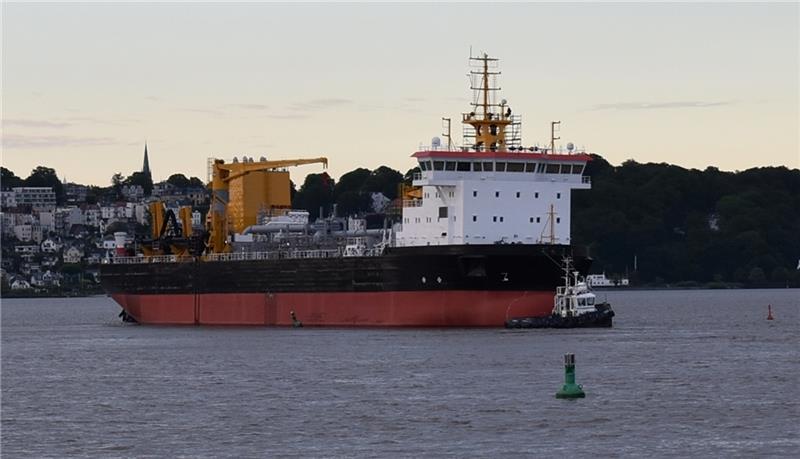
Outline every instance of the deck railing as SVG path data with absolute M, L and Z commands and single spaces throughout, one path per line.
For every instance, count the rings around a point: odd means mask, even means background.
M 199 259 L 209 262 L 274 260 L 285 259 L 306 259 L 339 258 L 345 256 L 343 247 L 335 249 L 301 250 L 287 250 L 264 252 L 242 252 L 210 254 L 199 257 L 169 255 L 125 257 L 115 257 L 103 260 L 103 264 L 138 264 L 161 263 L 177 263 L 195 261 Z M 372 257 L 381 255 L 384 250 L 377 248 L 362 250 L 358 256 Z

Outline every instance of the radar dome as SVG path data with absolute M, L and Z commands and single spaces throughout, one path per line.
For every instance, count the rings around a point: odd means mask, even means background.
M 567 143 L 566 147 L 568 151 L 572 152 L 574 149 L 575 148 L 573 143 L 572 142 L 568 142 L 570 143 Z

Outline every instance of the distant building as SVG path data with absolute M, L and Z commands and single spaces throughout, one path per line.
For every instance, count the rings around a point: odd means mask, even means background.
M 16 279 L 11 285 L 11 289 L 14 290 L 24 290 L 31 289 L 31 285 L 25 280 L 21 279 Z
M 73 246 L 64 251 L 63 255 L 63 259 L 64 263 L 80 263 L 83 257 L 83 251 L 74 246 Z
M 76 205 L 85 203 L 88 195 L 89 188 L 88 186 L 72 183 L 65 183 L 64 186 L 65 196 L 67 204 L 71 204 Z
M 122 185 L 122 193 L 125 198 L 130 201 L 138 201 L 144 198 L 144 188 L 140 185 Z
M 33 210 L 46 210 L 55 208 L 56 204 L 56 197 L 55 193 L 51 187 L 16 187 L 12 189 L 14 192 L 17 205 L 18 206 L 30 205 Z
M 0 203 L 3 208 L 13 208 L 17 206 L 16 195 L 16 191 L 2 191 L 0 194 Z

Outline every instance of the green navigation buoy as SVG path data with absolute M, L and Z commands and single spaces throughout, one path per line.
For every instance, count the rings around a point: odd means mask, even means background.
M 585 394 L 582 388 L 582 386 L 575 383 L 575 358 L 574 354 L 565 354 L 564 358 L 565 362 L 565 382 L 562 388 L 556 394 L 556 398 L 568 399 L 581 398 L 585 397 Z

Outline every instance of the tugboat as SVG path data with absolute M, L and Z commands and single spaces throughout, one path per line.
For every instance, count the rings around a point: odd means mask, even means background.
M 579 273 L 571 269 L 571 259 L 564 257 L 563 264 L 565 285 L 558 287 L 554 299 L 554 306 L 551 315 L 540 317 L 533 317 L 511 318 L 505 322 L 505 328 L 570 328 L 593 327 L 611 327 L 613 318 L 615 314 L 608 302 L 598 303 L 594 294 L 585 280 L 579 280 Z

